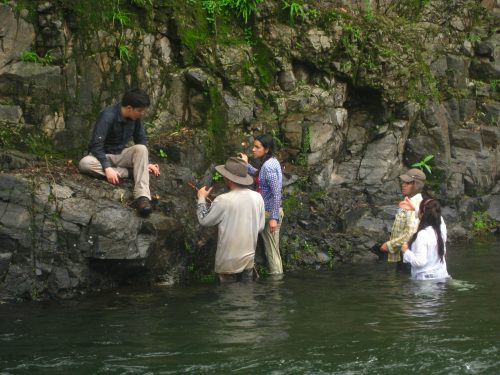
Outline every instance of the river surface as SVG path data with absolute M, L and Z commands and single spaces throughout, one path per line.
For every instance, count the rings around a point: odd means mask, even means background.
M 413 282 L 386 263 L 338 266 L 332 271 L 289 274 L 281 281 L 265 280 L 251 284 L 179 286 L 149 289 L 121 289 L 112 293 L 65 302 L 0 305 L 0 374 L 326 374 L 500 374 L 500 242 L 477 242 L 448 246 L 448 270 L 454 279 L 443 283 Z

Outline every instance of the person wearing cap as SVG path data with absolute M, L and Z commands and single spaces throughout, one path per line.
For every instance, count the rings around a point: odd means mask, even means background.
M 408 241 L 415 232 L 418 226 L 418 219 L 414 210 L 405 208 L 403 205 L 400 205 L 393 224 L 389 241 L 385 242 L 380 248 L 380 251 L 387 252 L 387 256 L 388 262 L 402 265 L 401 256 L 401 247 L 404 242 Z M 414 168 L 407 171 L 403 174 L 399 176 L 401 183 L 401 191 L 405 198 L 409 200 L 414 207 L 418 207 L 423 199 L 421 193 L 425 184 L 426 178 L 424 172 L 419 169 Z
M 212 189 L 204 186 L 198 190 L 197 214 L 199 223 L 203 226 L 218 226 L 218 240 L 215 261 L 215 271 L 219 276 L 220 282 L 227 282 L 236 281 L 240 278 L 245 281 L 252 280 L 255 252 L 258 235 L 264 228 L 265 222 L 265 213 L 263 197 L 247 187 L 253 183 L 253 179 L 247 172 L 247 162 L 240 158 L 230 157 L 224 165 L 219 165 L 214 168 L 223 176 L 224 180 L 230 191 L 216 197 L 210 207 L 207 204 L 206 200 Z

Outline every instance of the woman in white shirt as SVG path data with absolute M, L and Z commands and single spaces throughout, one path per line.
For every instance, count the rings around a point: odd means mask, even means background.
M 430 280 L 441 279 L 450 277 L 447 271 L 446 263 L 445 259 L 447 234 L 446 226 L 441 216 L 441 206 L 437 200 L 430 198 L 425 198 L 420 204 L 418 211 L 419 223 L 417 231 L 411 238 L 408 243 L 403 244 L 402 249 L 404 262 L 411 264 L 411 274 L 413 279 L 420 280 Z

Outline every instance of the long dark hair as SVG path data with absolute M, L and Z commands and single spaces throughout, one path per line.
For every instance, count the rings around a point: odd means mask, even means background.
M 254 139 L 260 142 L 264 148 L 264 149 L 268 149 L 267 153 L 266 154 L 262 159 L 262 164 L 263 164 L 269 159 L 273 157 L 274 147 L 274 140 L 272 136 L 272 135 L 266 133 L 258 136 Z
M 438 247 L 438 254 L 440 258 L 441 262 L 443 262 L 444 252 L 444 243 L 441 232 L 441 208 L 440 203 L 436 200 L 432 198 L 425 198 L 420 204 L 419 209 L 419 213 L 421 217 L 416 233 L 412 236 L 408 243 L 408 247 L 410 247 L 416 239 L 419 232 L 429 226 L 432 226 L 436 234 Z

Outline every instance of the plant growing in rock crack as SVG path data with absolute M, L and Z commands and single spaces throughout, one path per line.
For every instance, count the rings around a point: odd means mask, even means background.
M 253 37 L 253 33 L 251 28 L 249 27 L 245 27 L 244 30 L 244 39 L 247 45 L 251 46 L 254 44 Z
M 202 0 L 202 8 L 206 11 L 208 15 L 207 19 L 210 23 L 214 24 L 215 32 L 217 35 L 217 24 L 216 26 L 217 17 L 221 15 L 225 12 L 229 10 L 233 11 L 238 17 L 242 17 L 246 25 L 248 23 L 248 19 L 251 15 L 256 9 L 258 4 L 262 3 L 264 0 Z
M 27 50 L 29 51 L 26 51 L 22 52 L 20 57 L 22 62 L 33 62 L 39 64 L 45 65 L 50 64 L 53 62 L 53 58 L 50 50 L 46 52 L 46 53 L 43 57 L 39 56 L 36 52 Z
M 123 61 L 124 60 L 130 60 L 130 51 L 128 46 L 124 44 L 119 44 L 118 47 L 119 59 Z
M 117 2 L 117 4 L 114 8 L 112 14 L 112 22 L 114 26 L 115 22 L 119 24 L 122 30 L 129 25 L 130 25 L 130 13 L 126 12 L 119 8 L 119 2 Z
M 426 154 L 422 160 L 416 163 L 412 164 L 412 167 L 416 167 L 422 170 L 426 170 L 429 174 L 432 174 L 431 166 L 428 164 L 434 157 L 434 155 L 430 154 Z
M 285 0 L 283 0 L 283 9 L 288 9 L 289 13 L 289 19 L 292 24 L 293 24 L 298 17 L 305 18 L 305 13 L 303 5 L 301 3 L 294 1 L 289 2 Z
M 490 85 L 491 91 L 495 92 L 500 91 L 500 79 L 496 79 L 491 81 L 490 80 Z
M 304 130 L 303 143 L 299 154 L 297 157 L 297 164 L 301 166 L 306 166 L 307 164 L 307 155 L 309 151 L 311 142 L 311 132 L 309 128 L 305 128 Z

